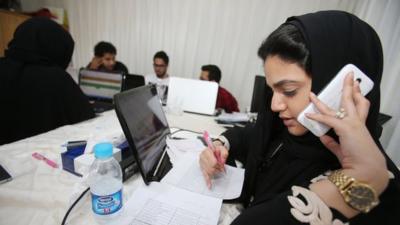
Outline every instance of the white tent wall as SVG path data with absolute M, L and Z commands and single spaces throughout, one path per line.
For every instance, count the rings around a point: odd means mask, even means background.
M 396 100 L 400 98 L 400 88 L 396 88 L 400 83 L 400 65 L 397 61 L 400 57 L 400 0 L 297 0 L 133 0 L 21 0 L 23 10 L 32 11 L 47 6 L 60 7 L 67 10 L 71 33 L 75 41 L 75 51 L 73 57 L 73 64 L 75 68 L 87 65 L 93 54 L 93 47 L 99 41 L 103 40 L 111 42 L 117 47 L 117 59 L 126 64 L 131 73 L 146 74 L 152 72 L 152 57 L 157 50 L 165 50 L 170 58 L 169 75 L 196 79 L 199 75 L 201 66 L 205 64 L 217 64 L 222 71 L 221 85 L 231 91 L 239 102 L 240 109 L 243 110 L 250 105 L 254 78 L 255 74 L 263 74 L 262 63 L 257 57 L 257 50 L 262 41 L 289 16 L 322 10 L 335 9 L 347 11 L 355 14 L 375 28 L 381 39 L 384 49 L 385 63 L 382 83 L 381 112 L 394 116 L 384 127 L 384 131 L 381 141 L 389 155 L 400 165 L 400 105 Z

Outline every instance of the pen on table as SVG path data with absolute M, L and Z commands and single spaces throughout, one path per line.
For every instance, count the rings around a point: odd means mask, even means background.
M 203 138 L 207 144 L 207 146 L 213 151 L 215 158 L 216 156 L 217 161 L 222 167 L 223 170 L 226 174 L 226 171 L 224 167 L 224 164 L 221 157 L 221 152 L 216 150 L 216 148 L 213 144 L 209 135 L 207 131 L 204 131 L 203 136 Z
M 54 168 L 58 168 L 58 167 L 57 163 L 47 158 L 39 153 L 35 152 L 32 155 L 35 159 L 42 160 L 46 162 L 46 164 L 47 164 L 52 167 Z

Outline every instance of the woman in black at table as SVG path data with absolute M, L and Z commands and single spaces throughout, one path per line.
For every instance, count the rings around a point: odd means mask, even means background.
M 67 124 L 72 124 L 95 117 L 94 113 L 87 99 L 70 75 L 65 71 L 72 57 L 74 42 L 70 34 L 54 21 L 46 18 L 32 18 L 21 24 L 16 30 L 13 38 L 8 45 L 4 58 L 0 58 L 0 96 L 2 104 L 0 118 L 0 145 L 45 132 Z
M 382 129 L 377 122 L 380 104 L 380 84 L 383 67 L 382 47 L 378 36 L 369 25 L 352 14 L 338 11 L 323 11 L 289 18 L 286 22 L 274 31 L 262 44 L 258 52 L 263 61 L 267 84 L 264 102 L 265 106 L 259 113 L 257 122 L 244 128 L 237 128 L 226 131 L 215 143 L 224 161 L 234 159 L 241 161 L 245 168 L 245 180 L 240 200 L 246 208 L 235 220 L 234 224 L 398 224 L 400 208 L 400 192 L 399 171 L 383 150 L 379 142 Z M 317 99 L 313 93 L 318 94 L 345 64 L 352 63 L 358 67 L 374 81 L 375 85 L 371 92 L 365 97 L 361 95 L 358 82 L 354 82 L 352 74 L 348 74 L 345 80 L 341 102 L 344 113 L 333 111 Z M 316 137 L 297 121 L 298 114 L 312 101 L 321 113 L 309 115 L 310 119 L 322 122 L 333 128 L 325 135 L 320 138 Z M 222 171 L 223 165 L 218 162 L 210 149 L 205 149 L 201 154 L 200 163 L 207 185 L 212 186 L 212 176 Z M 349 191 L 344 190 L 346 185 L 350 187 Z

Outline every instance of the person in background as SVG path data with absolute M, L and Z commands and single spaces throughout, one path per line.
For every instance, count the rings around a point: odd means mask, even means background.
M 216 109 L 223 109 L 225 112 L 230 113 L 235 112 L 239 112 L 238 104 L 236 100 L 232 94 L 224 88 L 219 85 L 218 92 L 216 105 Z M 217 82 L 219 84 L 221 79 L 221 72 L 219 68 L 215 65 L 205 65 L 201 67 L 202 72 L 201 70 L 200 80 L 211 81 Z
M 154 55 L 153 60 L 153 65 L 154 73 L 148 74 L 145 77 L 145 83 L 148 84 L 152 84 L 156 85 L 158 94 L 163 104 L 166 104 L 167 98 L 168 89 L 169 81 L 169 75 L 167 71 L 168 71 L 169 59 L 168 55 L 163 51 L 159 51 Z
M 116 60 L 117 51 L 114 45 L 108 42 L 100 41 L 102 42 L 97 43 L 95 47 L 94 48 L 94 56 L 91 61 L 86 67 L 93 70 L 97 70 L 109 72 L 122 72 L 126 74 L 128 74 L 128 70 L 126 66 L 121 62 L 117 61 Z
M 0 144 L 8 143 L 42 133 L 64 125 L 77 123 L 94 117 L 95 115 L 86 97 L 72 78 L 65 70 L 69 63 L 73 54 L 74 42 L 70 34 L 60 25 L 48 18 L 38 17 L 29 19 L 17 27 L 12 40 L 8 43 L 8 48 L 5 53 L 5 57 L 0 59 L 0 97 L 2 105 L 0 112 Z
M 378 122 L 380 103 L 380 85 L 383 69 L 383 56 L 382 47 L 378 36 L 372 27 L 352 14 L 341 11 L 320 11 L 290 18 L 267 37 L 257 52 L 263 62 L 266 81 L 266 90 L 261 101 L 265 104 L 260 111 L 255 124 L 250 124 L 243 128 L 236 127 L 225 132 L 214 143 L 217 153 L 208 148 L 201 153 L 200 163 L 207 185 L 211 188 L 213 175 L 223 171 L 224 161 L 229 158 L 241 161 L 246 169 L 242 192 L 239 200 L 246 208 L 231 224 L 238 225 L 284 224 L 289 225 L 312 224 L 316 225 L 331 224 L 373 225 L 378 224 L 398 224 L 400 208 L 400 171 L 387 155 L 379 142 L 382 129 Z M 340 111 L 332 109 L 319 100 L 316 95 L 332 80 L 338 71 L 348 63 L 354 64 L 374 82 L 373 89 L 364 97 L 361 92 L 359 81 L 355 81 L 353 72 L 346 75 L 343 85 Z M 311 101 L 320 113 L 308 114 L 306 118 L 323 123 L 332 128 L 328 133 L 320 137 L 315 136 L 297 120 L 297 116 Z M 219 163 L 214 155 L 221 155 Z

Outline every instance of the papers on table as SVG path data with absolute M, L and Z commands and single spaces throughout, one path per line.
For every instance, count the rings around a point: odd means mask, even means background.
M 246 113 L 232 112 L 234 113 L 223 113 L 218 116 L 215 120 L 219 122 L 226 123 L 235 123 L 244 122 L 248 122 L 249 120 L 250 119 L 248 114 Z
M 226 165 L 226 173 L 221 173 L 213 178 L 211 191 L 207 187 L 205 181 L 201 172 L 198 160 L 200 152 L 205 148 L 203 144 L 199 139 L 177 140 L 167 139 L 168 149 L 168 153 L 173 164 L 173 168 L 169 172 L 160 182 L 152 182 L 149 186 L 143 185 L 136 190 L 125 205 L 121 217 L 114 224 L 139 225 L 178 225 L 182 224 L 189 225 L 217 225 L 222 203 L 222 199 L 232 199 L 240 196 L 244 178 L 244 170 L 232 167 Z
M 170 128 L 171 135 L 173 138 L 188 139 L 195 139 L 201 134 L 193 132 L 188 130 L 184 130 L 176 128 Z
M 133 225 L 179 225 L 183 224 L 188 225 L 195 225 L 199 224 L 206 225 L 215 225 L 218 223 L 219 215 L 222 203 L 222 200 L 188 191 L 171 186 L 167 184 L 153 182 L 148 186 L 143 185 L 136 190 L 125 205 L 123 213 L 120 219 L 114 224 Z
M 225 199 L 233 199 L 239 197 L 242 189 L 244 178 L 244 169 L 237 168 L 225 165 L 226 173 L 221 172 L 212 178 L 212 188 L 208 189 L 200 168 L 198 154 L 191 154 L 189 153 L 184 155 L 178 163 L 174 164 L 173 168 L 160 182 L 165 183 L 194 192 L 209 196 Z
M 167 139 L 167 152 L 170 158 L 172 164 L 175 166 L 176 162 L 180 161 L 181 158 L 187 153 L 200 154 L 202 150 L 206 148 L 203 143 L 203 142 L 196 138 L 191 138 L 193 139 L 183 139 L 181 140 Z

